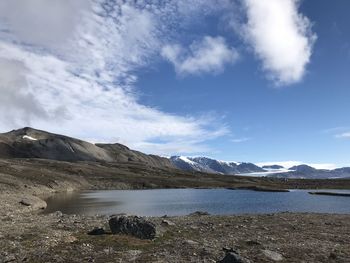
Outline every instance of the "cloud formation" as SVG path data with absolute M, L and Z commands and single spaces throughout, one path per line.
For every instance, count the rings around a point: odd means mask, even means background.
M 166 1 L 159 5 L 158 1 L 136 2 L 127 2 L 100 0 L 82 1 L 54 0 L 49 6 L 47 0 L 27 0 L 28 8 L 22 7 L 18 0 L 5 0 L 1 2 L 0 22 L 0 86 L 2 107 L 10 106 L 11 115 L 1 113 L 0 118 L 0 129 L 4 131 L 29 125 L 38 128 L 94 141 L 124 143 L 136 149 L 159 154 L 192 153 L 206 149 L 204 142 L 209 139 L 214 139 L 227 133 L 228 129 L 223 125 L 203 116 L 180 116 L 167 113 L 141 104 L 135 90 L 137 79 L 136 70 L 151 64 L 159 49 L 167 38 L 167 32 L 180 18 L 172 1 Z M 29 20 L 37 15 L 39 23 L 28 24 L 24 21 Z M 43 35 L 36 35 L 35 28 L 45 30 Z M 24 18 L 23 23 L 16 18 L 19 13 Z
M 185 41 L 193 44 L 187 47 L 182 44 L 182 37 L 178 29 L 184 30 L 194 21 L 204 21 L 205 17 L 216 15 L 223 16 L 240 12 L 231 0 L 197 0 L 193 1 L 181 0 L 154 0 L 132 1 L 106 0 L 1 0 L 0 5 L 0 105 L 0 130 L 4 131 L 23 126 L 31 126 L 94 141 L 126 143 L 131 147 L 151 153 L 166 154 L 184 154 L 208 151 L 206 141 L 228 134 L 229 130 L 225 125 L 215 120 L 217 116 L 198 116 L 194 113 L 184 116 L 168 113 L 160 109 L 143 105 L 137 91 L 143 87 L 138 81 L 137 73 L 140 69 L 147 68 L 160 59 L 159 50 L 162 50 L 162 56 L 171 62 L 179 75 L 212 73 L 216 74 L 222 72 L 226 66 L 235 63 L 239 57 L 238 53 L 228 40 L 220 36 L 215 37 L 199 35 Z M 291 36 L 292 46 L 286 47 L 284 41 L 266 41 L 253 32 L 262 30 L 257 21 L 265 18 L 259 15 L 263 7 L 255 2 L 267 2 L 246 0 L 249 22 L 246 26 L 246 32 L 264 63 L 265 67 L 279 82 L 290 83 L 301 77 L 310 58 L 312 35 L 309 31 L 310 24 L 308 20 L 297 12 L 297 2 L 290 0 L 270 0 L 268 6 L 275 5 L 281 9 L 287 6 L 287 18 L 273 16 L 267 25 L 273 36 L 280 35 L 275 24 L 288 24 L 281 27 L 282 31 L 288 29 L 287 36 Z M 289 55 L 280 62 L 273 59 L 281 53 Z
M 279 85 L 286 85 L 298 82 L 302 79 L 306 71 L 306 67 L 310 60 L 314 43 L 316 39 L 316 35 L 311 30 L 311 22 L 303 15 L 298 10 L 300 0 L 271 0 L 267 1 L 243 0 L 247 15 L 247 22 L 243 27 L 243 35 L 246 40 L 253 48 L 256 55 L 263 62 L 263 68 L 269 75 L 269 77 Z
M 231 142 L 236 143 L 241 143 L 246 142 L 252 140 L 252 138 L 244 137 L 243 138 L 239 138 L 231 139 Z
M 162 56 L 174 65 L 176 72 L 180 75 L 186 75 L 191 74 L 193 75 L 205 73 L 209 73 L 216 74 L 222 72 L 227 64 L 233 64 L 239 57 L 238 52 L 234 48 L 230 48 L 223 37 L 217 37 L 205 36 L 201 41 L 193 42 L 187 50 L 179 44 L 164 46 L 162 50 Z
M 6 113 L 3 117 L 5 120 L 13 125 L 15 125 L 17 121 L 28 119 L 32 119 L 34 117 L 40 117 L 45 118 L 46 116 L 45 110 L 41 108 L 33 95 L 26 90 L 27 83 L 25 75 L 27 71 L 27 69 L 24 64 L 18 61 L 9 60 L 5 59 L 0 59 L 0 94 L 1 92 L 0 101 L 0 112 Z
M 336 134 L 335 136 L 336 138 L 345 139 L 350 139 L 350 132 L 343 132 L 345 133 Z
M 80 21 L 82 13 L 88 11 L 91 7 L 91 2 L 84 0 L 29 0 L 25 1 L 19 0 L 0 0 L 0 20 L 7 25 L 6 31 L 8 30 L 12 38 L 16 40 L 34 44 L 55 45 L 63 44 L 61 43 L 73 34 L 76 26 Z

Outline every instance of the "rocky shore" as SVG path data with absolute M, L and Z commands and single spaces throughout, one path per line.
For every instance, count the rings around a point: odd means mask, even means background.
M 310 214 L 298 214 L 286 213 L 262 215 L 216 216 L 199 213 L 179 217 L 145 218 L 158 231 L 156 236 L 150 231 L 152 239 L 142 239 L 126 233 L 119 233 L 110 228 L 110 218 L 106 216 L 65 215 L 58 211 L 50 214 L 44 214 L 40 211 L 45 208 L 45 197 L 56 192 L 89 189 L 155 188 L 168 187 L 207 187 L 248 188 L 260 190 L 296 188 L 291 186 L 320 188 L 347 188 L 347 181 L 295 181 L 267 180 L 256 178 L 222 177 L 214 175 L 171 173 L 150 167 L 143 167 L 135 165 L 90 163 L 67 163 L 39 160 L 0 160 L 0 262 L 164 262 L 350 262 L 350 215 Z
M 29 207 L 13 203 L 11 199 L 5 202 L 2 195 L 1 204 L 10 209 L 0 214 L 0 262 L 220 262 L 229 253 L 236 255 L 244 262 L 349 262 L 350 254 L 350 215 L 304 214 L 285 213 L 262 215 L 216 216 L 197 214 L 179 217 L 153 218 L 147 218 L 157 229 L 158 235 L 152 240 L 140 238 L 124 234 L 112 234 L 109 224 L 109 218 L 105 216 L 96 216 L 90 217 L 74 215 L 65 215 L 60 212 L 44 215 L 37 211 L 30 211 Z

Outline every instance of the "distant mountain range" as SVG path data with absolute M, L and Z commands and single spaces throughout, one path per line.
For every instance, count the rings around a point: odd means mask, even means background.
M 341 178 L 350 178 L 350 168 L 346 167 L 332 170 L 322 170 L 306 165 L 301 165 L 288 168 L 278 165 L 267 165 L 261 167 L 255 164 L 246 162 L 229 162 L 221 161 L 205 157 L 194 157 L 174 156 L 169 158 L 165 158 L 154 155 L 149 155 L 136 151 L 132 150 L 125 146 L 120 144 L 94 144 L 77 139 L 61 135 L 51 133 L 27 127 L 22 129 L 0 134 L 0 158 L 10 159 L 13 158 L 37 158 L 71 162 L 82 161 L 111 162 L 129 162 L 142 163 L 149 166 L 166 169 L 170 168 L 193 172 L 215 173 L 227 175 L 239 175 L 262 176 L 285 178 L 308 178 L 312 179 Z
M 267 165 L 261 167 L 252 163 L 225 162 L 205 157 L 196 157 L 174 156 L 170 158 L 171 162 L 179 169 L 187 171 L 197 171 L 209 173 L 216 173 L 228 175 L 241 175 L 262 176 L 282 178 L 303 178 L 316 179 L 339 178 L 350 178 L 350 168 L 342 168 L 331 170 L 317 169 L 307 165 L 301 165 L 290 167 L 289 169 L 280 165 Z
M 171 162 L 178 168 L 182 170 L 189 171 L 197 171 L 209 173 L 217 173 L 229 175 L 248 173 L 266 172 L 266 170 L 252 163 L 246 163 L 228 162 L 220 161 L 212 159 L 205 157 L 190 157 L 178 156 L 170 157 Z
M 270 177 L 285 178 L 296 178 L 301 179 L 299 178 L 310 179 L 321 179 L 350 178 L 350 167 L 339 168 L 334 170 L 318 169 L 315 168 L 307 165 L 300 165 L 298 166 L 290 167 L 288 172 L 278 173 L 276 173 L 269 175 Z

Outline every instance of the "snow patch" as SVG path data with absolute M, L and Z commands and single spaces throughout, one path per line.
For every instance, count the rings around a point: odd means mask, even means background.
M 33 141 L 37 141 L 37 139 L 27 135 L 25 135 L 21 138 Z
M 191 165 L 196 165 L 196 163 L 192 161 L 188 158 L 184 156 L 180 156 L 179 159 Z

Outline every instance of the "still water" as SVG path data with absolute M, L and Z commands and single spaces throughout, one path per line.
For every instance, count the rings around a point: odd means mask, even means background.
M 224 215 L 254 213 L 268 213 L 288 211 L 293 212 L 345 213 L 350 214 L 350 197 L 332 196 L 310 195 L 306 190 L 293 190 L 290 192 L 258 192 L 246 190 L 206 189 L 161 189 L 159 190 L 122 190 L 92 191 L 77 193 L 73 193 L 59 194 L 52 197 L 47 200 L 48 206 L 44 213 L 50 213 L 56 211 L 61 211 L 67 214 L 76 214 L 93 215 L 98 214 L 108 215 L 120 213 L 124 213 L 145 216 L 158 216 L 167 215 L 171 216 L 180 215 L 186 215 L 195 211 L 206 211 L 212 214 Z M 346 191 L 335 190 L 332 192 L 350 192 Z

